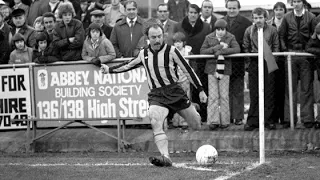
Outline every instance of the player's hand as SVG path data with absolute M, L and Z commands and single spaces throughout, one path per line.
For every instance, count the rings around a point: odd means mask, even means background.
M 109 67 L 107 65 L 103 64 L 101 64 L 100 71 L 105 74 L 109 73 Z
M 199 94 L 199 98 L 201 103 L 206 103 L 207 101 L 207 96 L 204 91 L 201 91 Z
M 214 76 L 219 80 L 221 80 L 224 76 L 224 74 L 221 74 L 217 72 L 216 71 Z

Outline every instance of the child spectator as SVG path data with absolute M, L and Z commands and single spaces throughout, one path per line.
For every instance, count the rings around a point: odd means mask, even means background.
M 226 31 L 227 23 L 224 19 L 218 19 L 214 25 L 215 31 L 206 36 L 206 37 L 200 51 L 202 55 L 203 54 L 214 54 L 216 58 L 212 59 L 206 61 L 205 71 L 208 75 L 208 81 L 209 91 L 207 111 L 208 115 L 207 122 L 211 130 L 214 130 L 218 128 L 222 128 L 223 129 L 228 127 L 230 123 L 229 95 L 229 78 L 231 74 L 231 63 L 230 59 L 224 60 L 223 55 L 227 55 L 241 52 L 240 51 L 240 47 L 236 40 L 235 36 L 230 33 Z
M 306 47 L 306 51 L 313 54 L 317 56 L 315 60 L 315 64 L 317 72 L 318 78 L 318 84 L 320 80 L 320 58 L 319 60 L 320 54 L 320 23 L 318 23 L 315 28 L 314 35 L 310 39 L 307 44 Z M 318 98 L 316 102 L 317 106 L 317 115 L 315 123 L 315 128 L 318 129 L 320 128 L 320 103 Z
M 181 32 L 178 32 L 173 35 L 173 39 L 174 45 L 180 52 L 182 56 L 185 56 L 190 55 L 192 48 L 191 46 L 185 45 L 186 41 L 186 39 L 185 35 Z M 178 71 L 179 81 L 178 81 L 183 89 L 186 93 L 189 98 L 190 98 L 190 83 L 187 78 L 187 77 L 183 72 L 180 67 L 178 67 Z M 173 118 L 172 120 L 174 128 L 175 127 L 182 127 L 182 129 L 187 129 L 188 127 L 188 125 L 186 121 L 177 113 L 176 113 Z M 186 60 L 187 62 L 189 61 L 187 60 Z
M 49 45 L 48 40 L 49 39 L 46 33 L 44 32 L 40 32 L 36 37 L 36 45 L 34 50 L 33 51 L 33 56 L 32 58 L 34 63 L 50 63 L 54 62 L 59 61 L 59 53 L 56 49 Z
M 29 6 L 21 2 L 21 0 L 14 0 L 14 4 L 13 9 L 23 9 L 24 10 L 26 15 L 28 15 L 29 10 Z
M 12 44 L 14 45 L 15 50 L 11 52 L 10 57 L 9 64 L 21 64 L 28 63 L 32 62 L 32 48 L 26 46 L 26 44 L 23 35 L 19 33 L 17 33 L 13 36 L 12 40 Z
M 82 56 L 83 60 L 88 61 L 95 65 L 100 67 L 101 63 L 105 63 L 115 59 L 116 55 L 115 51 L 112 44 L 105 36 L 99 24 L 93 23 L 89 25 L 88 29 L 88 33 L 85 41 L 84 42 L 82 52 Z
M 60 5 L 58 9 L 59 14 L 59 18 L 63 20 L 62 21 L 57 23 L 54 29 L 53 34 L 53 42 L 52 42 L 54 47 L 59 49 L 61 54 L 61 57 L 62 61 L 74 61 L 81 60 L 81 52 L 83 44 L 85 37 L 85 32 L 82 23 L 78 20 L 74 18 L 75 14 L 75 12 L 71 3 L 60 3 Z

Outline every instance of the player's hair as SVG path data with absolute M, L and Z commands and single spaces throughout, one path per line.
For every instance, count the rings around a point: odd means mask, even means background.
M 225 4 L 226 9 L 227 7 L 228 9 L 227 4 L 228 6 L 228 2 L 237 2 L 238 4 L 238 8 L 240 9 L 241 8 L 241 4 L 240 4 L 239 0 L 227 0 Z
M 164 32 L 164 28 L 163 30 L 162 24 L 160 20 L 156 18 L 151 18 L 145 22 L 144 27 L 144 33 L 148 38 L 149 32 L 149 31 L 151 27 L 156 28 L 160 27 L 162 31 L 163 34 Z
M 268 14 L 266 10 L 260 7 L 253 9 L 252 14 L 253 17 L 253 14 L 262 15 L 266 18 L 268 18 Z

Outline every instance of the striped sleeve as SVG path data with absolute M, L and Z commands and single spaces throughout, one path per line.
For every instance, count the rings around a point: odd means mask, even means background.
M 171 53 L 174 61 L 176 62 L 183 72 L 187 77 L 190 82 L 191 83 L 196 87 L 199 92 L 201 92 L 203 89 L 203 87 L 200 80 L 194 71 L 185 59 L 176 48 L 173 49 L 175 50 Z
M 142 62 L 143 56 L 144 58 L 143 51 L 142 49 L 137 57 L 133 59 L 117 65 L 110 67 L 109 70 L 110 73 L 119 73 L 128 71 L 134 69 L 143 65 Z

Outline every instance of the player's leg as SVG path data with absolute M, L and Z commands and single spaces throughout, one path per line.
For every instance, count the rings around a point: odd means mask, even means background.
M 201 117 L 199 113 L 197 111 L 195 107 L 191 104 L 190 105 L 188 108 L 183 109 L 178 112 L 187 122 L 189 126 L 190 127 L 195 130 L 200 130 L 201 128 Z
M 171 166 L 172 164 L 171 160 L 169 156 L 168 143 L 168 139 L 164 131 L 163 126 L 165 118 L 168 116 L 169 110 L 166 108 L 161 106 L 155 105 L 151 105 L 149 108 L 149 116 L 154 135 L 154 139 L 156 146 L 157 144 L 158 149 L 162 156 L 160 157 L 150 157 L 149 159 L 151 163 L 157 166 Z

